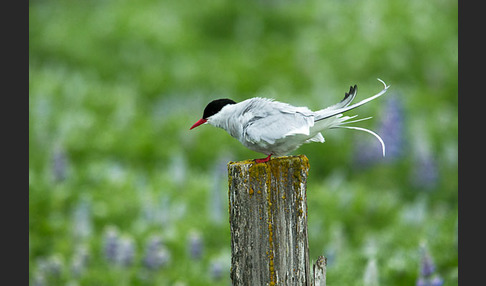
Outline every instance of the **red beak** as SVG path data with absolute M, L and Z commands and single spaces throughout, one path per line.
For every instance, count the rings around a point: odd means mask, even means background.
M 189 129 L 192 130 L 194 128 L 207 122 L 207 121 L 208 120 L 203 118 L 199 120 Z

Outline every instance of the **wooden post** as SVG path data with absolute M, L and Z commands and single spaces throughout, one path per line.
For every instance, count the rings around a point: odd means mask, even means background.
M 313 266 L 313 280 L 312 285 L 315 286 L 326 286 L 326 274 L 327 260 L 328 259 L 323 256 L 319 256 L 317 261 L 316 262 Z
M 309 263 L 307 224 L 306 184 L 309 167 L 308 159 L 304 155 L 272 158 L 268 163 L 254 163 L 254 161 L 230 162 L 228 166 L 229 186 L 229 216 L 231 232 L 232 265 L 231 270 L 232 285 L 312 285 Z

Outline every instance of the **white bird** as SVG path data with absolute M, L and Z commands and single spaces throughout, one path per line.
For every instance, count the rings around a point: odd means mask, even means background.
M 379 135 L 372 131 L 361 127 L 347 126 L 347 124 L 369 119 L 372 117 L 348 121 L 358 116 L 342 116 L 344 112 L 354 109 L 383 95 L 389 87 L 382 80 L 377 79 L 384 85 L 384 89 L 377 94 L 352 105 L 350 105 L 356 96 L 357 86 L 351 86 L 349 91 L 339 103 L 317 111 L 312 111 L 306 107 L 297 107 L 271 99 L 256 97 L 237 103 L 230 99 L 219 99 L 211 101 L 204 109 L 203 116 L 189 130 L 206 123 L 224 129 L 233 137 L 240 141 L 246 147 L 254 151 L 268 155 L 266 158 L 254 160 L 258 163 L 269 161 L 272 155 L 279 156 L 286 155 L 300 147 L 303 143 L 319 142 L 323 143 L 325 140 L 321 132 L 327 129 L 338 128 L 345 128 L 368 132 L 377 138 L 381 144 L 383 155 L 385 157 L 385 144 Z

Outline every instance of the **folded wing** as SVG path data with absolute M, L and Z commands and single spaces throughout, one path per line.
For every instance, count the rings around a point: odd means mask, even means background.
M 269 144 L 273 144 L 276 140 L 284 138 L 289 136 L 301 134 L 302 135 L 310 135 L 310 127 L 314 126 L 314 116 L 311 110 L 304 107 L 296 107 L 283 103 L 271 101 L 266 101 L 268 105 L 260 106 L 257 108 L 252 108 L 253 112 L 252 116 L 247 122 L 243 128 L 245 140 L 254 143 L 264 141 Z M 313 140 L 320 141 L 318 137 Z

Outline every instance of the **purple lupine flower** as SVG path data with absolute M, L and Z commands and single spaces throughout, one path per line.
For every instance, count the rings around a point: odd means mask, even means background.
M 437 276 L 435 276 L 430 282 L 430 286 L 441 286 L 443 285 L 444 281 L 441 277 Z
M 386 155 L 383 159 L 381 147 L 376 141 L 370 139 L 358 140 L 354 149 L 354 161 L 356 166 L 363 167 L 367 167 L 383 160 L 390 161 L 396 160 L 402 156 L 404 152 L 405 141 L 404 138 L 404 109 L 403 104 L 399 97 L 395 94 L 392 94 L 385 98 L 385 106 L 382 113 L 381 119 L 376 130 L 383 140 L 386 147 Z
M 390 161 L 398 158 L 402 156 L 404 152 L 404 109 L 402 101 L 397 94 L 393 94 L 386 98 L 384 110 L 377 133 L 380 134 L 386 145 L 386 160 Z
M 416 286 L 442 286 L 444 282 L 443 279 L 438 276 L 435 276 L 435 277 L 431 279 L 421 278 L 417 281 Z
M 416 283 L 417 286 L 442 286 L 444 282 L 442 278 L 437 274 L 435 274 L 436 267 L 428 250 L 424 244 L 421 248 L 421 258 L 420 273 L 418 279 Z
M 132 264 L 134 259 L 135 253 L 135 245 L 133 239 L 130 237 L 125 236 L 119 239 L 117 255 L 116 256 L 116 261 L 118 265 L 127 266 L 133 265 Z
M 126 266 L 130 266 L 133 262 L 135 254 L 135 244 L 132 238 L 127 236 L 120 236 L 116 227 L 111 226 L 106 228 L 104 236 L 104 250 L 105 256 L 108 261 L 112 262 L 117 265 Z
M 117 260 L 119 245 L 119 236 L 117 228 L 111 226 L 105 229 L 103 246 L 105 257 L 108 261 L 114 262 L 118 261 Z
M 422 277 L 429 278 L 435 271 L 435 264 L 434 264 L 430 255 L 427 250 L 424 249 L 423 252 L 421 260 L 421 264 L 420 273 Z
M 417 286 L 426 286 L 428 285 L 428 281 L 425 280 L 425 279 L 421 277 L 417 280 L 416 285 Z
M 147 268 L 152 270 L 160 268 L 166 266 L 170 261 L 170 254 L 168 250 L 164 245 L 161 238 L 158 236 L 152 236 L 147 243 L 145 253 L 143 260 L 143 265 Z
M 199 260 L 202 256 L 203 248 L 203 241 L 201 236 L 197 233 L 191 233 L 188 240 L 189 253 L 191 258 L 195 260 Z

